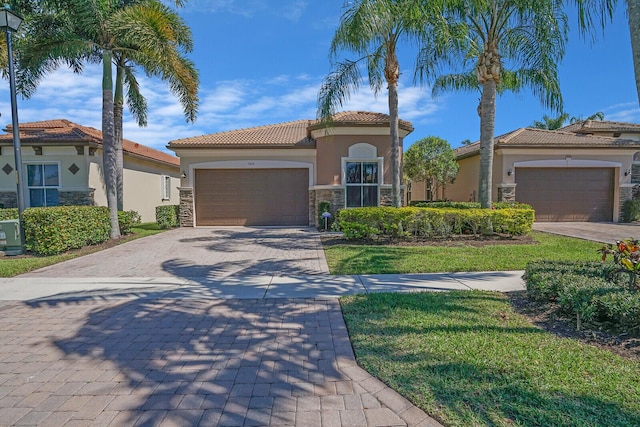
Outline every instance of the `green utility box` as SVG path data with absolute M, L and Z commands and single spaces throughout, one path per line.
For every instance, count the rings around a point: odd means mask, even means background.
M 20 228 L 19 219 L 13 219 L 9 220 L 0 221 L 0 248 L 4 251 L 6 255 L 19 255 L 23 253 L 24 249 L 21 244 Z

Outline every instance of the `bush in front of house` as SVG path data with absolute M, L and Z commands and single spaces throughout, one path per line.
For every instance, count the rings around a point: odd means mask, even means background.
M 480 209 L 481 207 L 480 202 L 462 202 L 448 201 L 413 201 L 409 203 L 409 206 L 414 207 L 441 208 L 468 209 Z M 498 209 L 533 209 L 532 206 L 524 203 L 516 202 L 494 202 L 491 208 Z
M 162 205 L 156 207 L 155 210 L 156 223 L 160 229 L 165 229 L 174 228 L 179 226 L 179 217 L 180 205 Z
M 13 219 L 18 219 L 19 214 L 17 208 L 3 208 L 5 209 L 0 209 L 0 221 L 8 220 Z
M 135 211 L 132 210 L 128 211 L 118 211 L 118 221 L 121 235 L 131 234 L 134 226 L 141 223 L 141 217 L 139 213 Z
M 621 282 L 611 275 L 611 264 L 599 262 L 587 263 L 580 263 L 549 261 L 540 261 L 527 264 L 525 277 L 527 293 L 531 299 L 543 303 L 553 302 L 557 303 L 559 311 L 564 314 L 575 318 L 577 329 L 581 329 L 585 322 L 596 322 L 613 330 L 636 331 L 640 326 L 640 292 L 627 288 L 625 281 Z
M 534 210 L 522 208 L 515 209 L 443 208 L 431 208 L 409 207 L 402 208 L 384 207 L 367 207 L 340 210 L 337 215 L 339 227 L 347 239 L 355 240 L 383 238 L 409 238 L 413 237 L 434 238 L 445 238 L 457 235 L 485 235 L 493 233 L 499 233 L 511 235 L 526 235 L 531 233 L 534 219 Z
M 624 202 L 623 207 L 623 222 L 629 222 L 640 221 L 640 200 L 634 200 L 628 200 Z
M 103 242 L 109 239 L 110 227 L 109 211 L 107 207 L 87 206 L 61 206 L 57 207 L 37 208 L 26 209 L 23 214 L 26 246 L 31 251 L 39 255 L 52 255 L 61 253 L 65 251 Z

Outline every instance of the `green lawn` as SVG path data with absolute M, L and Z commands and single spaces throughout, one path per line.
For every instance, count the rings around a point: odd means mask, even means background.
M 324 248 L 331 274 L 369 274 L 438 272 L 523 270 L 528 262 L 546 259 L 588 261 L 596 261 L 601 257 L 595 251 L 603 246 L 599 243 L 538 232 L 534 232 L 532 236 L 539 243 L 533 244 L 518 244 L 492 245 L 481 247 L 470 246 L 463 243 L 454 247 L 432 246 L 392 246 L 370 245 L 339 245 Z
M 374 294 L 343 297 L 341 301 L 352 343 L 361 366 L 448 426 L 640 426 L 640 362 L 620 357 L 610 352 L 569 339 L 560 338 L 537 328 L 513 310 L 504 296 L 498 293 L 474 291 L 407 294 Z
M 64 261 L 101 250 L 104 246 L 96 245 L 98 246 L 88 247 L 79 250 L 52 256 L 5 257 L 0 258 L 0 277 L 12 277 L 33 270 Z M 133 234 L 122 237 L 118 244 L 166 231 L 158 228 L 157 223 L 144 223 L 132 228 Z

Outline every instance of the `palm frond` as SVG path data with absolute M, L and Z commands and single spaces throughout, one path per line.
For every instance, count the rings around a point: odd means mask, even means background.
M 469 91 L 480 90 L 480 86 L 475 71 L 469 71 L 465 73 L 441 75 L 436 78 L 432 88 L 432 96 L 437 97 L 444 93 L 450 91 Z
M 343 103 L 349 100 L 352 92 L 357 90 L 363 82 L 362 76 L 360 70 L 359 61 L 368 58 L 366 57 L 356 61 L 351 61 L 347 60 L 337 64 L 336 69 L 326 77 L 321 87 L 318 98 L 318 111 L 317 116 L 319 120 L 326 123 L 330 123 L 332 117 L 339 108 L 343 106 Z

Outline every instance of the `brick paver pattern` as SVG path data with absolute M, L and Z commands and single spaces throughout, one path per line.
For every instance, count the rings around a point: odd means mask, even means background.
M 256 426 L 262 425 L 293 426 L 362 426 L 437 425 L 427 416 L 356 365 L 338 302 L 332 299 L 192 300 L 140 299 L 107 301 L 85 300 L 27 303 L 9 302 L 0 304 L 0 425 L 87 426 L 157 425 Z

